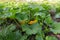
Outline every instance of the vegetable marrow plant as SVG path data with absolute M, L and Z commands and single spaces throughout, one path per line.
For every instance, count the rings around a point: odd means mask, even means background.
M 45 3 L 38 3 L 40 4 L 36 3 L 20 3 L 12 2 L 8 2 L 6 3 L 0 3 L 0 40 L 57 40 L 60 38 L 56 35 L 60 34 L 60 23 L 58 22 L 53 21 L 50 15 L 49 10 L 53 9 L 56 10 L 56 14 L 59 14 L 60 12 L 60 4 L 58 4 L 54 5 L 47 2 Z M 57 15 L 56 17 L 58 17 Z

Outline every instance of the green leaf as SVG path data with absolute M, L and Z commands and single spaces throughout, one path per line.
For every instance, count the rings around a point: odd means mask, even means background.
M 36 40 L 43 40 L 43 37 L 40 36 L 36 36 Z
M 1 25 L 4 21 L 5 20 L 0 19 L 0 23 Z
M 56 37 L 52 36 L 48 36 L 47 35 L 46 40 L 58 40 Z
M 38 32 L 35 39 L 38 40 L 44 40 L 44 34 L 41 30 L 40 32 Z
M 55 17 L 56 18 L 60 18 L 60 13 L 57 13 Z
M 28 25 L 26 25 L 22 26 L 23 31 L 26 31 L 26 34 L 30 34 L 28 35 L 39 33 L 37 32 L 41 31 L 41 27 L 37 22 L 36 24 Z
M 60 33 L 60 23 L 55 22 L 52 24 L 53 28 L 50 28 L 51 31 L 55 33 L 55 34 Z
M 48 24 L 52 24 L 54 22 L 50 16 L 49 14 L 45 19 L 45 20 Z
M 40 13 L 36 13 L 33 15 L 38 17 L 39 15 L 43 20 L 46 16 L 45 17 L 46 14 L 42 12 L 38 12 Z
M 18 13 L 16 15 L 16 19 L 20 22 L 24 20 L 28 20 L 28 18 L 26 14 L 22 14 Z

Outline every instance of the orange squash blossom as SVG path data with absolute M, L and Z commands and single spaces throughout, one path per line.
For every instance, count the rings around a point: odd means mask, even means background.
M 34 21 L 31 21 L 27 24 L 33 24 L 37 22 L 37 20 L 32 20 Z

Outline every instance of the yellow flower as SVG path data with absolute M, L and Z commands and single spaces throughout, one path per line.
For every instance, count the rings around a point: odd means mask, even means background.
M 31 21 L 27 24 L 33 24 L 37 22 L 37 20 L 32 20 L 34 21 Z
M 25 24 L 26 21 L 24 20 L 19 23 L 21 24 Z

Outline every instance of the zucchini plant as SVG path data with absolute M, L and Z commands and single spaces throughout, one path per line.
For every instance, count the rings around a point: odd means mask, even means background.
M 6 3 L 0 3 L 0 40 L 58 40 L 57 36 L 56 35 L 60 33 L 60 26 L 59 28 L 60 24 L 60 23 L 54 22 L 51 17 L 49 13 L 49 10 L 53 8 L 53 9 L 58 10 L 60 10 L 60 8 L 58 8 L 56 7 L 59 6 L 60 7 L 60 5 L 57 4 L 57 6 L 53 7 L 51 6 L 55 6 L 49 3 L 44 3 L 40 4 L 34 3 L 20 3 L 12 2 L 8 2 Z M 58 12 L 59 11 L 55 12 L 58 13 Z

